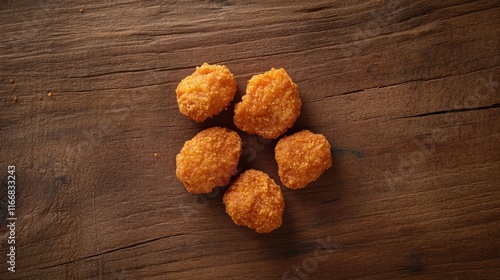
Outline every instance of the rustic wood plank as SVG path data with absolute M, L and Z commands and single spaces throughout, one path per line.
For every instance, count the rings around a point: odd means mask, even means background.
M 317 1 L 313 3 L 269 1 L 101 1 L 80 2 L 20 0 L 0 2 L 0 179 L 1 256 L 6 260 L 8 232 L 6 207 L 7 165 L 17 165 L 17 273 L 8 272 L 5 260 L 0 267 L 0 279 L 383 279 L 404 278 L 431 279 L 494 279 L 500 275 L 500 189 L 500 102 L 499 1 Z M 233 128 L 231 109 L 199 125 L 179 114 L 174 93 L 177 83 L 203 62 L 226 64 L 235 75 L 238 83 L 237 101 L 242 97 L 247 79 L 272 67 L 284 67 L 296 82 L 304 102 L 300 118 L 288 134 L 306 128 L 326 135 L 334 147 L 334 167 L 308 188 L 298 191 L 284 190 L 286 205 L 283 227 L 268 235 L 258 235 L 247 229 L 235 226 L 223 210 L 221 189 L 210 195 L 192 197 L 175 177 L 175 156 L 185 142 L 206 126 L 221 125 Z M 241 167 L 262 169 L 279 183 L 272 150 L 276 142 L 240 133 L 245 144 Z

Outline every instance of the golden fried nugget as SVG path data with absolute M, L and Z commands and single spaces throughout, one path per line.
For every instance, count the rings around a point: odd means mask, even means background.
M 251 134 L 257 134 L 265 138 L 269 138 L 276 139 L 288 129 L 291 128 L 300 114 L 302 102 L 298 92 L 296 85 L 284 69 L 277 69 L 272 68 L 270 71 L 254 76 L 249 80 L 245 94 L 240 102 L 235 105 L 234 124 L 241 130 Z
M 287 187 L 291 189 L 298 189 L 303 188 L 308 184 L 319 178 L 324 171 L 331 167 L 332 163 L 331 150 L 331 146 L 325 136 L 313 133 L 308 130 L 304 130 L 295 134 L 283 138 L 279 140 L 275 148 L 275 158 L 278 164 L 278 172 L 282 183 Z
M 281 226 L 284 207 L 284 199 L 280 187 L 265 173 L 261 171 L 250 169 L 241 174 L 230 186 L 223 196 L 223 202 L 225 205 L 226 211 L 233 220 L 235 224 L 249 227 L 259 233 L 268 233 Z
M 212 127 L 199 132 L 193 139 L 186 141 L 180 152 L 176 157 L 176 175 L 190 193 L 196 194 L 203 193 L 209 193 L 217 186 L 224 186 L 230 183 L 230 179 L 232 175 L 236 174 L 239 160 L 241 153 L 241 139 L 237 133 L 226 128 L 218 127 Z
M 196 68 L 196 71 L 191 75 L 183 79 L 176 88 L 177 101 L 179 106 L 180 112 L 196 122 L 202 122 L 208 118 L 218 114 L 229 106 L 234 97 L 236 90 L 236 81 L 232 73 L 228 70 L 226 66 L 220 65 L 210 65 L 205 63 L 201 66 Z

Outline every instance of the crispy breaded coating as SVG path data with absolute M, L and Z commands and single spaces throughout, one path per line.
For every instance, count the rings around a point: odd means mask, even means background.
M 285 137 L 279 140 L 275 148 L 275 158 L 278 164 L 278 172 L 282 183 L 287 187 L 291 189 L 298 189 L 303 188 L 308 184 L 319 178 L 324 171 L 331 167 L 332 163 L 331 150 L 331 146 L 325 136 L 321 134 L 315 134 L 306 129 L 290 136 Z
M 257 134 L 265 138 L 269 138 L 276 139 L 288 129 L 291 128 L 300 114 L 302 102 L 298 92 L 296 85 L 284 69 L 276 69 L 272 68 L 270 71 L 253 76 L 249 81 L 247 86 L 246 93 L 242 98 L 242 101 L 235 105 L 234 124 L 241 130 L 251 134 Z
M 205 193 L 209 193 L 217 186 L 224 186 L 230 183 L 230 179 L 232 175 L 236 174 L 241 151 L 242 142 L 240 136 L 235 132 L 229 129 L 220 127 L 212 127 L 199 132 L 195 137 L 185 143 L 179 154 L 176 157 L 176 175 L 190 193 L 196 194 Z
M 183 79 L 176 88 L 177 101 L 179 106 L 180 112 L 196 122 L 201 122 L 219 113 L 223 110 L 227 108 L 234 97 L 236 90 L 236 81 L 232 73 L 228 70 L 226 66 L 220 65 L 210 65 L 205 63 L 201 66 L 196 68 L 196 71 L 191 75 Z
M 241 174 L 230 186 L 223 196 L 223 202 L 226 208 L 226 211 L 232 219 L 235 224 L 248 227 L 259 233 L 268 233 L 281 226 L 284 207 L 284 199 L 280 187 L 265 173 L 261 171 L 250 169 Z

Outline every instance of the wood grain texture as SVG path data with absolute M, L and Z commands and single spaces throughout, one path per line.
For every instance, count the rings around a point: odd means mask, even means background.
M 391 1 L 125 1 L 18 1 L 0 1 L 0 153 L 1 211 L 0 279 L 451 279 L 498 279 L 500 275 L 500 41 L 500 1 Z M 238 84 L 236 101 L 240 100 L 250 76 L 283 66 L 298 86 L 303 101 L 302 114 L 288 134 L 304 129 L 324 134 L 333 145 L 333 167 L 309 187 L 298 191 L 284 190 L 286 206 L 282 228 L 264 236 L 233 224 L 221 205 L 224 188 L 205 196 L 191 196 L 175 177 L 175 157 L 185 141 L 204 128 L 220 125 L 232 128 L 232 108 L 199 125 L 179 113 L 174 93 L 177 83 L 204 62 L 224 64 L 234 73 Z M 240 167 L 262 169 L 279 183 L 273 149 L 276 142 L 240 133 L 245 143 Z M 15 164 L 17 171 L 17 273 L 7 272 L 7 166 Z

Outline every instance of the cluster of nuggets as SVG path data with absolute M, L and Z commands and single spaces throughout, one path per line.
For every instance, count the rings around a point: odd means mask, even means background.
M 242 141 L 237 132 L 221 127 L 212 127 L 202 131 L 186 142 L 176 158 L 176 175 L 190 193 L 196 194 L 211 193 L 215 187 L 230 185 L 222 198 L 227 212 L 235 224 L 249 227 L 259 233 L 268 233 L 281 226 L 284 207 L 284 199 L 280 186 L 264 172 L 252 169 L 247 170 L 231 183 L 231 177 L 236 175 L 239 161 L 242 151 Z M 233 121 L 237 128 L 249 134 L 256 134 L 268 139 L 276 139 L 291 128 L 300 114 L 302 102 L 295 84 L 285 70 L 272 68 L 270 71 L 254 76 L 249 80 L 243 100 L 235 105 Z M 281 181 L 288 189 L 300 189 L 319 178 L 322 173 L 332 165 L 331 147 L 325 136 L 304 130 L 279 140 L 275 148 L 275 158 L 278 165 L 278 173 Z M 205 63 L 192 74 L 181 81 L 176 90 L 178 104 L 181 113 L 197 122 L 201 122 L 227 109 L 236 92 L 236 81 L 227 67 L 220 65 L 210 65 Z

